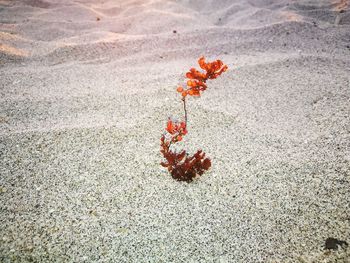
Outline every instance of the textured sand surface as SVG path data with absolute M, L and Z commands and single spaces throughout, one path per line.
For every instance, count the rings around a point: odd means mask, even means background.
M 336 262 L 350 262 L 350 247 L 324 251 L 325 240 L 330 236 L 350 243 L 350 14 L 348 1 L 290 0 L 97 0 L 93 1 L 43 0 L 0 0 L 0 262 Z M 184 74 L 202 54 L 210 60 L 220 58 L 229 66 L 230 70 L 214 81 L 200 99 L 189 99 L 189 133 L 182 146 L 191 152 L 200 147 L 212 158 L 213 168 L 192 184 L 174 182 L 160 165 L 159 142 L 168 116 L 181 117 L 181 102 L 175 89 L 183 80 Z

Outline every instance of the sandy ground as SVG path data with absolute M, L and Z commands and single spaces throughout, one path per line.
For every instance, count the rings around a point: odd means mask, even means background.
M 0 262 L 302 262 L 350 262 L 350 248 L 342 247 L 335 251 L 324 249 L 325 241 L 330 236 L 350 243 L 350 14 L 348 1 L 226 0 L 117 0 L 86 1 L 0 0 Z M 168 116 L 181 117 L 181 103 L 175 89 L 184 79 L 184 74 L 202 54 L 211 60 L 220 58 L 229 66 L 230 70 L 214 81 L 200 99 L 189 99 L 189 134 L 181 145 L 191 152 L 201 147 L 212 158 L 213 168 L 202 177 L 191 184 L 175 182 L 160 165 L 159 143 Z

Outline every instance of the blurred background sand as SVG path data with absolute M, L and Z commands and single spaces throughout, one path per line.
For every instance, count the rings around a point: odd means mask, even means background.
M 349 248 L 328 251 L 324 250 L 325 241 L 329 236 L 350 242 L 350 14 L 348 1 L 314 0 L 156 0 L 92 1 L 0 0 L 0 262 L 23 261 L 114 262 L 350 262 Z M 184 73 L 191 67 L 197 67 L 197 60 L 202 54 L 210 60 L 221 59 L 229 66 L 229 71 L 208 84 L 209 88 L 200 99 L 189 99 L 189 133 L 181 146 L 192 152 L 201 147 L 211 158 L 214 167 L 201 178 L 191 184 L 175 182 L 160 165 L 159 140 L 169 116 L 182 117 L 181 103 L 175 88 L 184 81 Z

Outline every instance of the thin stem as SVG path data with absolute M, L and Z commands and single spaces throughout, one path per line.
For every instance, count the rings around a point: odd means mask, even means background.
M 182 98 L 184 111 L 185 119 L 185 124 L 187 128 L 187 113 L 186 102 L 186 98 L 184 97 Z

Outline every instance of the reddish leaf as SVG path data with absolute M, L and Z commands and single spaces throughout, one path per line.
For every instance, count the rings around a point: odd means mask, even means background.
M 159 163 L 164 167 L 168 167 L 170 165 L 163 162 Z
M 204 160 L 202 164 L 203 168 L 206 170 L 208 170 L 211 166 L 211 162 L 209 158 L 208 158 L 204 159 Z

